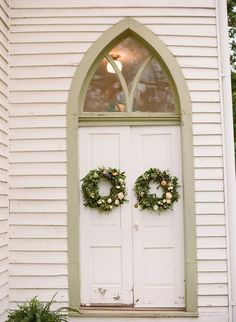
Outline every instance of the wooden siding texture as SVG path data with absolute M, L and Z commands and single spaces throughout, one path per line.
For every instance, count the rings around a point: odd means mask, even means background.
M 8 276 L 8 216 L 9 212 L 8 183 L 8 60 L 9 44 L 8 46 L 9 32 L 9 8 L 8 1 L 1 0 L 0 3 L 0 322 L 5 321 L 6 311 L 8 308 L 9 291 Z
M 217 37 L 215 0 L 166 0 L 112 1 L 86 0 L 82 1 L 70 0 L 65 1 L 51 0 L 12 0 L 10 47 L 11 54 L 10 79 L 10 159 L 11 163 L 10 178 L 10 209 L 11 213 L 10 230 L 10 266 L 11 282 L 10 297 L 13 305 L 38 294 L 40 300 L 49 300 L 54 293 L 58 292 L 56 297 L 59 302 L 63 303 L 68 301 L 67 262 L 67 202 L 66 189 L 67 185 L 66 168 L 66 107 L 69 89 L 74 72 L 87 50 L 106 30 L 126 16 L 132 17 L 149 28 L 165 43 L 176 58 L 187 81 L 192 99 L 194 144 L 198 270 L 198 299 L 200 312 L 227 312 L 228 300 L 225 216 L 224 202 L 221 110 Z

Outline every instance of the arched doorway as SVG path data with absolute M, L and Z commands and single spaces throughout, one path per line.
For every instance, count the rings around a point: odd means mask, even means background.
M 152 33 L 132 19 L 125 19 L 102 36 L 88 53 L 79 67 L 72 82 L 68 106 L 68 183 L 69 215 L 68 222 L 70 261 L 70 284 L 79 288 L 70 290 L 72 305 L 131 305 L 135 307 L 178 308 L 196 312 L 196 270 L 192 150 L 191 116 L 189 94 L 183 77 L 175 60 L 168 50 Z M 130 204 L 122 207 L 119 213 L 103 218 L 84 208 L 82 199 L 76 199 L 79 192 L 78 182 L 92 166 L 122 166 L 122 170 L 129 173 Z M 173 170 L 180 177 L 182 198 L 172 213 L 155 216 L 142 213 L 133 208 L 132 189 L 135 177 L 148 167 L 156 167 Z M 142 227 L 135 235 L 134 222 L 142 223 Z M 125 61 L 124 57 L 133 53 L 133 59 Z M 116 242 L 111 243 L 111 231 L 113 236 L 117 235 Z M 77 147 L 76 136 L 79 132 L 79 145 Z M 101 241 L 101 236 L 109 236 L 106 240 Z M 122 64 L 123 72 L 119 67 L 118 61 Z M 99 236 L 91 240 L 90 235 Z M 79 131 L 77 133 L 78 120 L 79 116 Z

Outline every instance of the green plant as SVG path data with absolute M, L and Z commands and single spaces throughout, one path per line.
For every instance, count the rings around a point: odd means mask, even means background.
M 42 303 L 35 297 L 28 302 L 22 305 L 18 305 L 18 308 L 9 312 L 7 321 L 5 322 L 66 322 L 68 321 L 67 316 L 68 311 L 76 311 L 76 310 L 66 307 L 62 307 L 56 310 L 55 311 L 51 310 L 51 306 L 54 301 L 53 300 L 55 296 L 53 296 L 53 298 L 46 304 L 45 305 Z

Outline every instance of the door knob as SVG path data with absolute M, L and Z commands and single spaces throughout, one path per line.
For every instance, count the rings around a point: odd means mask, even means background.
M 138 230 L 140 223 L 139 225 L 139 221 L 135 221 L 134 226 L 135 230 Z

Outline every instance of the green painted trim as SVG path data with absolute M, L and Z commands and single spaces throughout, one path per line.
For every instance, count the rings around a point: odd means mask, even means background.
M 68 229 L 69 277 L 69 305 L 79 309 L 80 302 L 79 289 L 79 242 L 78 238 L 79 226 L 79 218 L 78 197 L 79 193 L 78 174 L 77 136 L 78 126 L 78 116 L 84 101 L 85 94 L 83 89 L 87 86 L 93 74 L 94 66 L 98 65 L 100 57 L 104 56 L 108 49 L 113 47 L 113 43 L 123 38 L 128 34 L 131 34 L 138 38 L 152 48 L 153 54 L 164 67 L 168 78 L 172 80 L 170 83 L 181 108 L 181 124 L 183 167 L 184 209 L 185 247 L 185 264 L 186 286 L 185 298 L 186 304 L 186 311 L 194 315 L 197 311 L 197 274 L 196 251 L 195 197 L 194 186 L 192 117 L 190 96 L 185 79 L 179 66 L 175 58 L 162 41 L 147 28 L 131 18 L 125 18 L 105 32 L 90 48 L 79 65 L 73 78 L 69 94 L 67 110 L 67 143 L 68 201 Z M 161 315 L 166 312 L 160 312 Z
M 110 116 L 108 117 L 100 117 L 100 118 L 82 117 L 84 118 L 79 120 L 79 127 L 88 126 L 109 126 L 113 125 L 115 126 L 140 125 L 144 126 L 157 125 L 161 126 L 172 125 L 181 125 L 181 122 L 179 117 L 174 117 L 170 118 L 166 117 L 159 118 L 155 116 L 155 117 L 150 118 L 146 117 L 139 117 L 135 118 L 131 116 L 132 117 L 125 117 L 127 118 L 119 117 L 114 117 Z
M 126 111 L 129 111 L 129 105 L 128 100 L 129 94 L 128 87 L 127 87 L 125 79 L 123 75 L 117 66 L 112 58 L 108 53 L 106 56 L 105 56 L 112 66 L 116 72 L 117 75 L 120 81 L 123 91 L 125 95 L 126 103 Z M 86 87 L 86 91 L 87 93 L 87 89 Z
M 168 318 L 181 317 L 185 318 L 190 317 L 196 318 L 199 316 L 198 312 L 189 312 L 178 310 L 180 311 L 170 311 L 166 310 L 168 311 L 145 310 L 121 310 L 123 309 L 117 310 L 115 307 L 114 310 L 96 309 L 97 308 L 91 309 L 87 308 L 89 309 L 81 309 L 80 308 L 79 313 L 69 313 L 69 316 L 74 317 L 122 317 L 126 318 L 137 317 L 139 318 L 143 317 L 147 318 L 147 317 L 151 318 L 164 317 Z
M 133 81 L 132 87 L 131 88 L 129 100 L 130 100 L 130 112 L 132 112 L 133 103 L 134 99 L 135 91 L 138 84 L 140 78 L 143 72 L 150 61 L 151 61 L 152 57 L 153 56 L 148 56 L 144 62 L 141 65 Z

